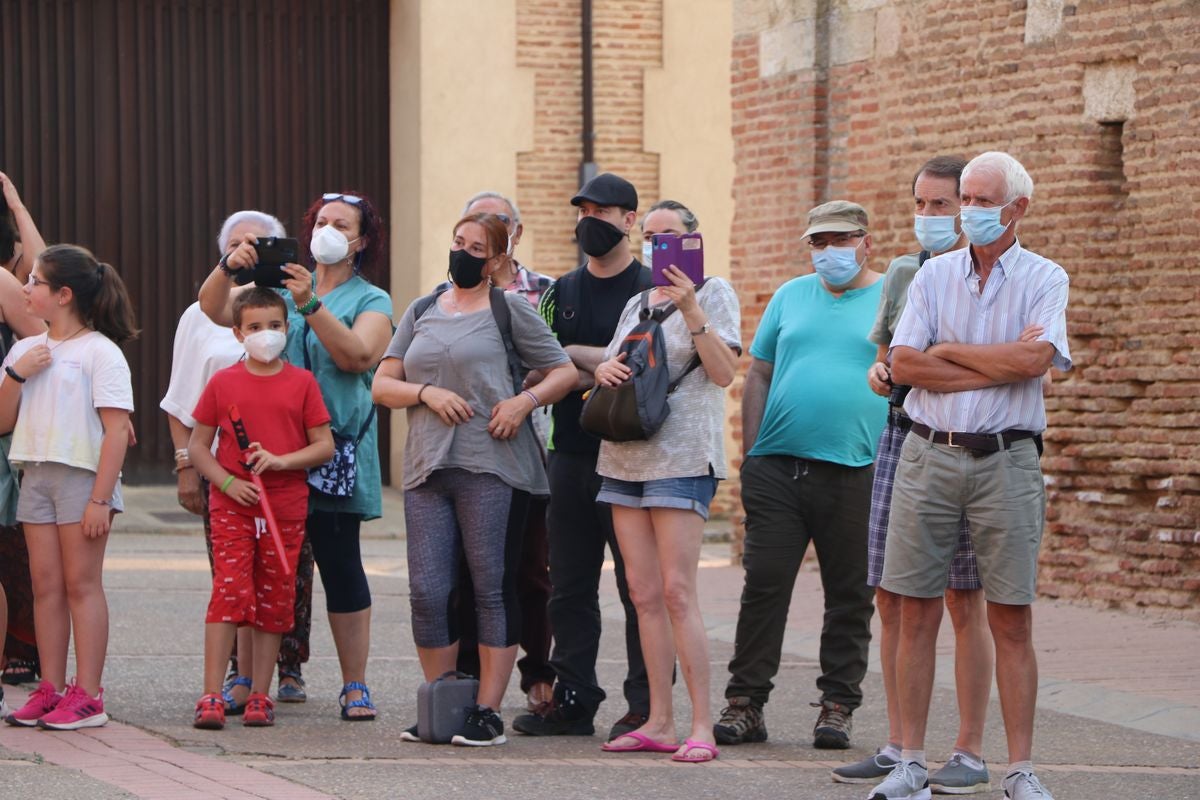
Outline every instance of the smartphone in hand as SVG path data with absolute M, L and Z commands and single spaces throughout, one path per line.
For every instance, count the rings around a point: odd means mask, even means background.
M 652 255 L 651 264 L 653 285 L 666 286 L 672 284 L 663 272 L 669 266 L 674 265 L 690 278 L 695 286 L 700 286 L 704 281 L 703 248 L 702 235 L 698 232 L 681 234 L 656 234 L 652 236 Z

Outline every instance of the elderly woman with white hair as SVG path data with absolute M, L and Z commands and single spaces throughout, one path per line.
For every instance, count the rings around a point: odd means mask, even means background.
M 216 372 L 238 361 L 246 352 L 230 329 L 212 322 L 196 301 L 185 310 L 177 323 L 169 387 L 159 406 L 166 414 L 173 444 L 179 503 L 185 510 L 203 517 L 210 568 L 213 560 L 208 510 L 208 491 L 201 476 L 190 464 L 187 448 L 194 422 L 191 414 L 209 378 Z M 307 661 L 310 624 L 313 557 L 311 546 L 306 540 L 301 552 L 297 573 L 295 629 L 284 637 L 280 652 L 280 700 L 302 702 L 306 699 L 301 676 L 301 662 Z M 231 253 L 248 235 L 285 237 L 287 232 L 275 216 L 254 210 L 241 210 L 230 215 L 222 224 L 217 240 L 220 255 Z M 226 689 L 226 700 L 231 713 L 239 713 L 250 686 L 249 675 L 236 674 L 238 650 L 248 666 L 249 637 L 240 637 L 231 668 L 231 677 Z

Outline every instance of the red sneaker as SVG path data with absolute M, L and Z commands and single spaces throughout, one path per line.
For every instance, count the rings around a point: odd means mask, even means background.
M 252 693 L 247 699 L 243 716 L 243 725 L 249 727 L 264 727 L 273 726 L 275 717 L 274 710 L 274 703 L 265 693 Z
M 110 719 L 104 710 L 103 697 L 103 689 L 101 688 L 98 696 L 94 698 L 72 681 L 62 699 L 54 709 L 40 718 L 37 723 L 39 727 L 55 730 L 77 730 L 77 729 L 103 726 Z
M 24 706 L 4 718 L 8 724 L 16 726 L 33 727 L 37 725 L 38 720 L 55 708 L 63 698 L 63 695 L 56 691 L 50 682 L 42 680 L 28 699 Z
M 225 722 L 225 703 L 221 693 L 210 693 L 202 696 L 196 703 L 193 727 L 200 729 L 217 730 L 223 729 Z

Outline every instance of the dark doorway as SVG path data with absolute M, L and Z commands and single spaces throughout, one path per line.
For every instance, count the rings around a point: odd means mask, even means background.
M 118 268 L 133 295 L 143 335 L 124 348 L 133 372 L 138 442 L 126 461 L 126 477 L 142 482 L 170 481 L 171 445 L 159 403 L 168 383 L 175 323 L 218 258 L 215 241 L 221 221 L 236 209 L 255 208 L 277 215 L 294 236 L 305 206 L 319 193 L 355 187 L 372 196 L 388 219 L 388 0 L 81 0 L 0 0 L 0 168 L 11 176 L 48 243 L 69 242 L 85 245 Z M 372 279 L 388 290 L 386 268 Z

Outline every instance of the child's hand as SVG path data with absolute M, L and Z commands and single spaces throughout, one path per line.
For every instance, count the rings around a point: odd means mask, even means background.
M 257 442 L 252 442 L 246 456 L 247 462 L 254 474 L 259 475 L 268 470 L 280 471 L 288 468 L 282 457 L 276 455 L 266 450 Z
M 98 538 L 107 534 L 111 524 L 111 508 L 105 505 L 89 502 L 86 507 L 81 521 L 84 537 L 89 538 Z
M 28 379 L 40 373 L 50 366 L 52 362 L 51 351 L 45 344 L 38 344 L 33 347 L 12 365 L 12 369 L 23 378 Z
M 259 499 L 259 493 L 257 488 L 253 483 L 237 478 L 236 477 L 224 493 L 241 505 L 249 507 L 257 503 Z

